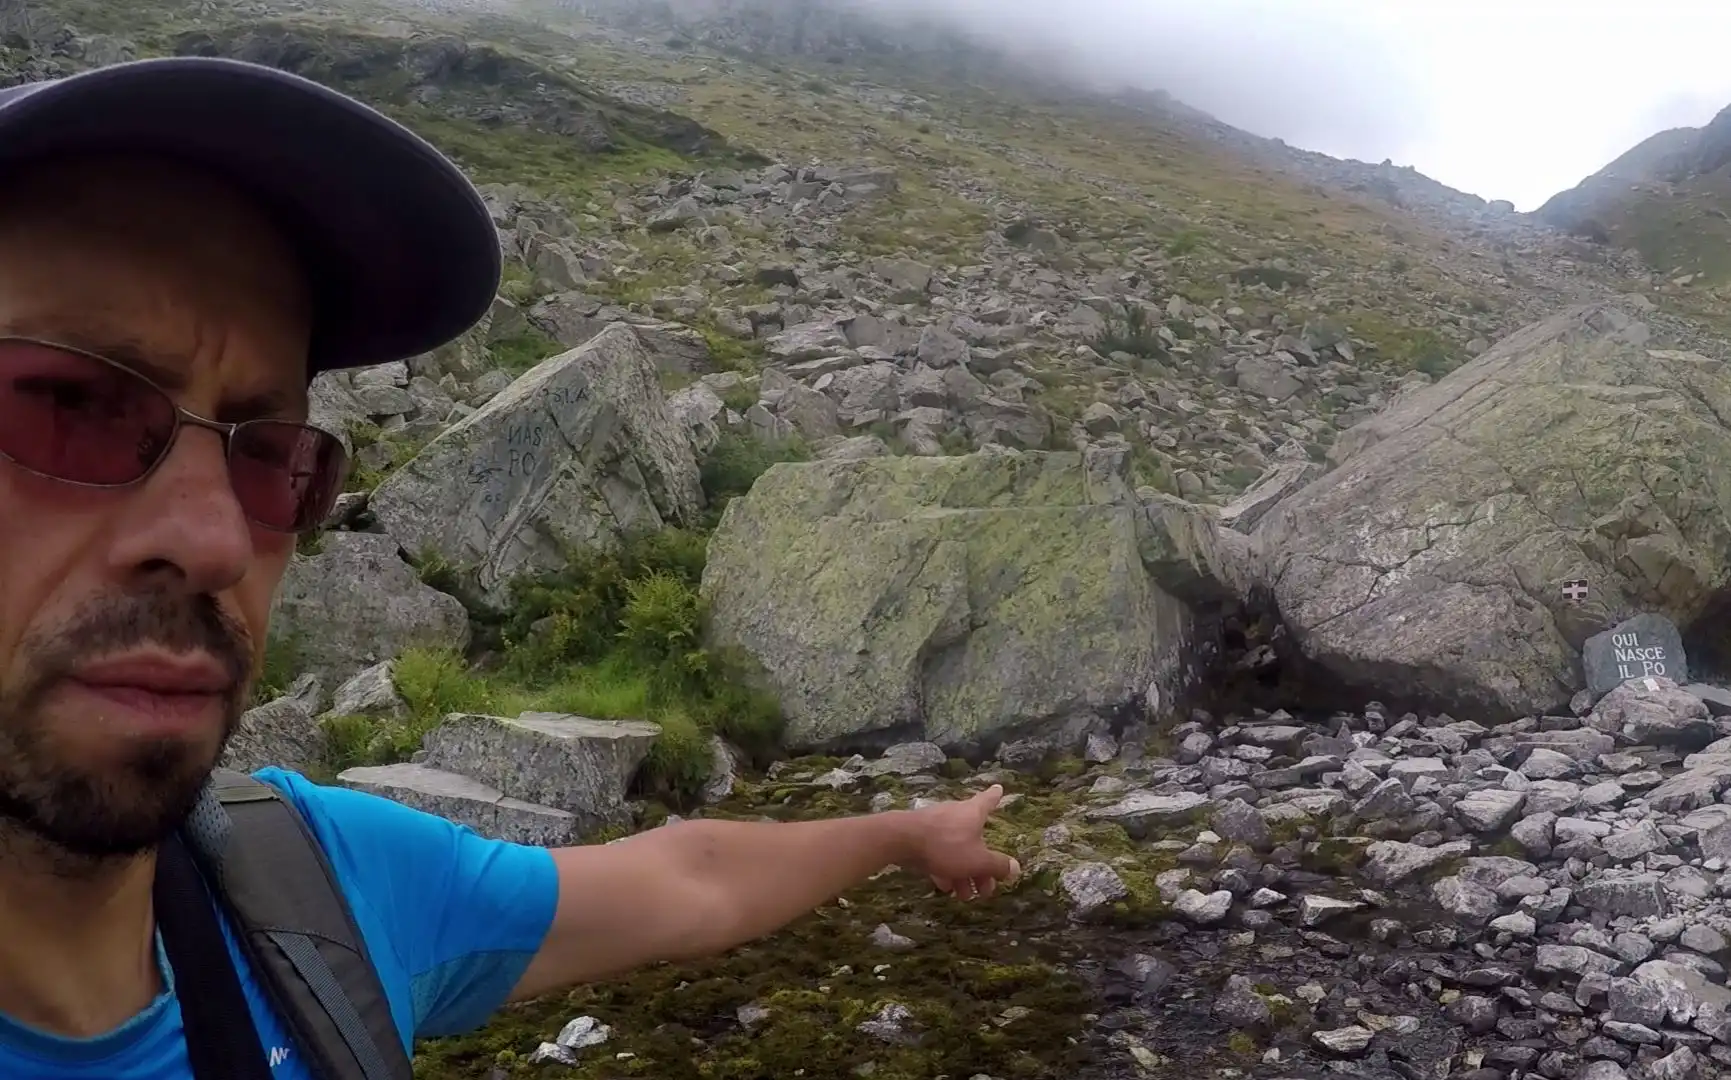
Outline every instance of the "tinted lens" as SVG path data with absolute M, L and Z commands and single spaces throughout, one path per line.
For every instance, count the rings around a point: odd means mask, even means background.
M 342 443 L 332 434 L 309 426 L 285 421 L 259 420 L 240 425 L 233 433 L 230 454 L 231 483 L 242 508 L 257 524 L 280 531 L 299 532 L 319 527 L 329 515 L 346 476 L 347 458 Z
M 36 343 L 0 340 L 0 453 L 27 469 L 49 477 L 88 485 L 124 485 L 142 478 L 167 450 L 177 424 L 174 402 L 146 380 L 120 367 L 74 352 Z

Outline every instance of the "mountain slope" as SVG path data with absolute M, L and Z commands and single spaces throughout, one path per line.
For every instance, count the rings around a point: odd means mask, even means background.
M 677 5 L 595 0 L 510 4 L 428 0 L 201 1 L 5 0 L 0 68 L 17 79 L 137 54 L 240 55 L 328 80 L 386 109 L 447 150 L 482 182 L 515 184 L 574 218 L 587 294 L 698 327 L 720 352 L 750 366 L 776 330 L 854 302 L 919 330 L 932 321 L 992 350 L 1010 348 L 1030 406 L 1055 419 L 1054 438 L 1065 446 L 1099 436 L 1083 424 L 1090 410 L 1125 413 L 1122 423 L 1095 420 L 1145 459 L 1144 479 L 1206 501 L 1228 502 L 1287 448 L 1321 461 L 1338 431 L 1372 414 L 1404 385 L 1449 371 L 1499 335 L 1568 303 L 1635 287 L 1631 260 L 1393 165 L 1343 162 L 1250 135 L 1155 92 L 1107 95 L 1029 74 L 1016 60 L 918 22 L 881 24 L 819 0 L 681 0 Z M 893 194 L 820 222 L 782 212 L 710 230 L 739 204 L 703 178 L 716 170 L 767 161 L 894 172 Z M 883 290 L 885 267 L 898 260 L 919 267 L 915 296 Z M 526 267 L 513 267 L 517 298 L 531 304 L 549 293 Z M 978 326 L 983 311 L 1015 312 L 1016 336 Z
M 1668 129 L 1641 142 L 1572 189 L 1556 194 L 1535 212 L 1535 216 L 1559 228 L 1594 241 L 1636 250 L 1656 272 L 1697 288 L 1731 282 L 1731 153 L 1731 108 L 1727 108 L 1705 127 Z

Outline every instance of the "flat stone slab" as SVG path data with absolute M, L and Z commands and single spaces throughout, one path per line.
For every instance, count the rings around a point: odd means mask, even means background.
M 1114 804 L 1089 809 L 1085 815 L 1088 820 L 1119 824 L 1133 837 L 1140 838 L 1159 831 L 1164 827 L 1184 823 L 1206 814 L 1213 806 L 1206 796 L 1193 792 L 1184 792 L 1168 795 L 1144 791 L 1133 791 Z
M 520 799 L 576 814 L 585 830 L 628 820 L 624 796 L 661 730 L 658 724 L 635 720 L 601 721 L 568 714 L 526 713 L 514 719 L 478 714 L 451 714 L 424 739 L 425 765 L 474 778 Z
M 404 763 L 380 766 L 357 767 L 342 771 L 337 780 L 342 786 L 380 796 L 466 826 L 487 837 L 536 846 L 562 846 L 576 842 L 581 832 L 579 818 L 570 812 L 513 798 L 477 779 L 420 764 Z

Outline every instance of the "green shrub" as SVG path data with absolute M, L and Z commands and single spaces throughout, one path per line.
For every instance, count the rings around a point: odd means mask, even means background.
M 1105 328 L 1095 341 L 1095 349 L 1103 354 L 1119 352 L 1145 358 L 1158 359 L 1167 355 L 1167 351 L 1157 332 L 1157 326 L 1152 324 L 1146 309 L 1132 304 L 1123 318 L 1107 315 Z
M 1166 242 L 1165 248 L 1168 255 L 1176 258 L 1198 251 L 1202 245 L 1202 236 L 1195 231 L 1186 229 L 1179 232 Z
M 359 423 L 350 428 L 350 439 L 357 459 L 347 479 L 346 490 L 353 492 L 371 491 L 420 451 L 428 440 L 428 436 L 409 437 L 387 432 L 370 423 Z M 379 459 L 368 457 L 372 464 L 362 464 L 359 459 L 361 451 L 375 446 L 382 447 L 386 453 Z
M 747 493 L 760 475 L 779 462 L 809 460 L 810 454 L 803 442 L 797 439 L 771 444 L 743 434 L 727 433 L 703 460 L 701 471 L 702 487 L 717 516 L 729 499 Z
M 394 680 L 405 705 L 403 716 L 391 718 L 336 716 L 324 720 L 332 769 L 405 760 L 418 749 L 427 733 L 453 711 L 515 716 L 525 711 L 565 712 L 603 720 L 646 719 L 662 728 L 639 779 L 642 791 L 682 806 L 695 796 L 711 773 L 710 737 L 716 734 L 764 764 L 778 747 L 783 717 L 774 697 L 763 692 L 747 657 L 704 647 L 705 608 L 700 593 L 709 533 L 676 528 L 635 536 L 614 549 L 570 551 L 561 570 L 514 582 L 504 613 L 488 615 L 477 639 L 497 654 L 484 673 L 450 650 L 411 650 L 395 661 Z M 705 462 L 704 481 L 710 499 L 720 502 L 743 493 L 771 463 L 804 457 L 802 445 L 770 446 L 730 435 Z M 418 562 L 423 580 L 448 592 L 457 587 L 457 576 L 441 559 L 427 554 Z M 277 660 L 274 670 L 293 671 L 292 657 Z
M 616 649 L 633 582 L 659 575 L 670 578 L 695 594 L 705 562 L 707 535 L 695 532 L 673 529 L 636 537 L 616 550 L 573 553 L 562 570 L 514 583 L 502 634 L 514 675 L 534 681 L 566 664 L 596 662 Z
M 488 345 L 487 350 L 494 364 L 513 375 L 520 375 L 546 359 L 564 351 L 564 346 L 541 332 L 531 329 L 515 335 L 498 340 Z
M 1451 353 L 1449 343 L 1437 333 L 1428 329 L 1413 332 L 1397 355 L 1398 359 L 1415 370 L 1440 379 L 1459 366 L 1459 361 Z
M 729 409 L 742 414 L 758 403 L 760 390 L 756 384 L 742 383 L 728 388 L 718 396 Z
M 572 559 L 562 571 L 518 584 L 503 631 L 504 655 L 499 676 L 528 694 L 538 708 L 608 719 L 638 718 L 656 721 L 664 729 L 642 775 L 645 789 L 679 801 L 695 793 L 710 771 L 709 735 L 719 734 L 759 761 L 774 751 L 781 731 L 781 713 L 773 698 L 753 688 L 753 673 L 742 657 L 714 653 L 702 645 L 705 610 L 699 591 L 708 536 L 698 532 L 668 530 L 638 537 L 614 552 L 591 552 Z
M 1231 273 L 1232 280 L 1241 285 L 1260 285 L 1276 291 L 1306 286 L 1309 281 L 1308 275 L 1303 272 L 1266 264 L 1238 268 Z
M 393 681 L 406 710 L 398 717 L 328 716 L 320 721 L 327 740 L 328 764 L 333 773 L 352 766 L 386 764 L 406 760 L 420 747 L 425 736 L 451 713 L 503 713 L 516 702 L 485 678 L 471 671 L 462 655 L 447 649 L 414 649 L 406 652 L 392 664 Z
M 302 651 L 299 639 L 293 633 L 285 632 L 271 634 L 267 640 L 259 670 L 254 679 L 252 693 L 253 705 L 262 704 L 286 693 L 301 668 Z

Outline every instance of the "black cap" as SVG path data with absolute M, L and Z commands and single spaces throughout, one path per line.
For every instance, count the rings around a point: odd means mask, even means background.
M 445 344 L 475 324 L 487 312 L 500 283 L 501 261 L 498 233 L 480 196 L 456 165 L 411 131 L 353 99 L 309 80 L 268 67 L 228 59 L 186 57 L 127 62 L 60 79 L 0 89 L 0 170 L 49 157 L 90 152 L 146 153 L 183 160 L 222 176 L 261 205 L 299 249 L 310 278 L 315 306 L 311 363 L 315 372 L 405 359 Z

